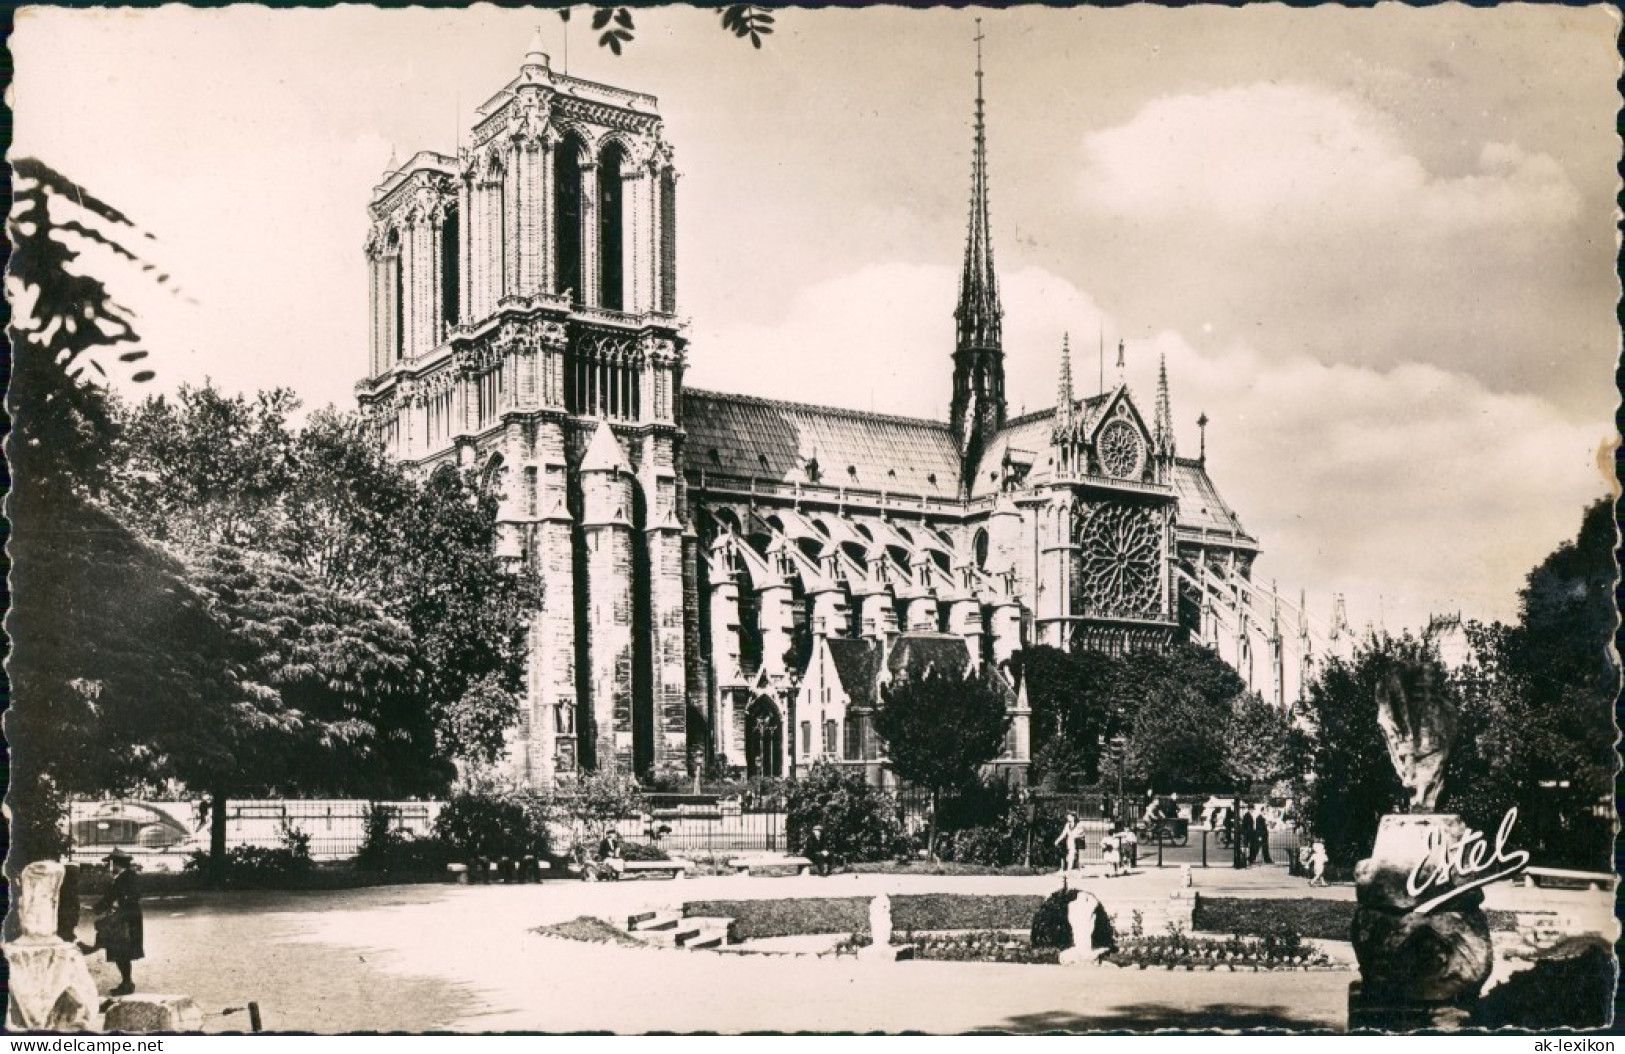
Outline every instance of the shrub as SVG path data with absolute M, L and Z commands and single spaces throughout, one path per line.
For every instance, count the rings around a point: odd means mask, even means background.
M 1030 934 L 1030 944 L 1036 948 L 1070 948 L 1073 943 L 1071 927 L 1067 917 L 1068 905 L 1078 896 L 1078 890 L 1064 887 L 1046 897 L 1033 916 Z
M 435 820 L 434 835 L 447 852 L 462 859 L 506 857 L 545 856 L 549 849 L 548 817 L 551 811 L 546 799 L 528 792 L 481 789 L 454 794 L 447 802 Z
M 1076 943 L 1068 915 L 1069 906 L 1077 898 L 1079 890 L 1064 888 L 1049 895 L 1040 905 L 1032 917 L 1030 943 L 1033 948 L 1070 948 Z M 1094 925 L 1091 937 L 1091 946 L 1095 948 L 1112 947 L 1115 943 L 1115 936 L 1111 920 L 1098 905 L 1094 915 Z
M 579 845 L 596 846 L 597 839 L 605 828 L 621 818 L 638 815 L 644 808 L 642 792 L 634 778 L 613 773 L 582 772 L 557 802 L 559 812 L 570 822 L 572 839 Z
M 622 847 L 622 859 L 629 861 L 663 861 L 671 859 L 667 853 L 657 846 L 643 843 L 623 842 Z
M 1002 867 L 1028 862 L 1029 846 L 1033 862 L 1047 861 L 1055 851 L 1052 842 L 1063 826 L 1064 815 L 1047 803 L 1033 803 L 1027 790 L 998 783 L 990 785 L 977 783 L 941 804 L 942 827 L 951 833 L 946 838 L 939 836 L 938 854 L 940 859 Z M 1029 804 L 1034 807 L 1029 821 Z
M 396 813 L 391 807 L 373 802 L 366 815 L 363 841 L 356 858 L 356 870 L 375 873 L 420 873 L 441 871 L 450 860 L 452 852 L 442 840 L 436 837 L 418 838 L 395 827 Z
M 896 801 L 891 795 L 869 785 L 859 773 L 846 771 L 833 765 L 818 761 L 806 777 L 792 784 L 788 793 L 786 825 L 787 841 L 791 848 L 799 852 L 814 825 L 822 824 L 831 854 L 842 861 L 870 861 L 895 858 L 907 844 Z
M 268 889 L 299 888 L 307 883 L 314 866 L 310 851 L 310 836 L 284 819 L 279 829 L 279 844 L 276 848 L 253 845 L 233 847 L 226 852 L 219 878 L 220 886 L 230 889 Z M 185 862 L 184 869 L 189 872 L 208 874 L 211 870 L 209 853 L 195 850 Z

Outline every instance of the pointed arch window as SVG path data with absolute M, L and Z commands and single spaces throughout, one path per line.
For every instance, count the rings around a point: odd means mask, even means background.
M 560 293 L 571 292 L 573 301 L 579 303 L 582 299 L 582 249 L 581 240 L 582 212 L 581 205 L 582 179 L 581 158 L 584 147 L 579 138 L 572 133 L 557 146 L 554 170 L 554 219 L 556 263 L 554 292 Z
M 624 305 L 623 258 L 623 243 L 622 239 L 624 211 L 623 176 L 627 158 L 625 150 L 618 142 L 611 142 L 602 152 L 599 165 L 598 217 L 599 221 L 599 305 L 610 310 L 622 310 Z

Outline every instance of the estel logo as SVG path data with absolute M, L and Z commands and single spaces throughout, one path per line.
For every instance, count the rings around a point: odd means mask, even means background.
M 1412 870 L 1406 882 L 1411 896 L 1420 896 L 1431 888 L 1452 887 L 1416 907 L 1418 912 L 1427 912 L 1470 890 L 1519 872 L 1529 863 L 1529 852 L 1522 850 L 1506 850 L 1506 843 L 1517 818 L 1517 809 L 1515 805 L 1506 812 L 1497 832 L 1493 852 L 1480 831 L 1472 830 L 1454 843 L 1442 832 L 1436 831 L 1430 834 L 1427 854 Z M 1451 885 L 1459 879 L 1461 884 Z

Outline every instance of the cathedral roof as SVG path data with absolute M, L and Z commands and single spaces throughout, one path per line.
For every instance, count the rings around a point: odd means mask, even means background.
M 900 635 L 887 656 L 886 665 L 889 676 L 892 680 L 918 678 L 928 672 L 960 674 L 970 667 L 971 659 L 965 639 L 951 634 L 913 632 Z
M 831 660 L 840 683 L 852 706 L 872 707 L 878 704 L 877 690 L 878 676 L 881 666 L 882 648 L 880 642 L 870 639 L 828 638 L 827 643 Z
M 817 461 L 818 482 L 829 486 L 952 499 L 958 495 L 959 456 L 949 426 L 942 422 L 689 389 L 683 398 L 683 425 L 687 433 L 686 458 L 690 471 L 784 482 L 812 482 L 806 475 L 808 461 Z
M 1007 453 L 1016 462 L 1032 461 L 1032 466 L 1026 480 L 1034 483 L 1045 482 L 1052 473 L 1050 449 L 1056 414 L 1054 407 L 1011 418 L 985 447 L 971 482 L 970 494 L 973 499 L 997 494 Z M 1093 429 L 1097 416 L 1106 408 L 1114 391 L 1076 401 L 1078 429 L 1086 433 Z
M 1236 514 L 1219 495 L 1201 460 L 1177 458 L 1172 479 L 1178 499 L 1177 526 L 1182 529 L 1192 529 L 1236 536 L 1239 540 L 1257 545 L 1256 541 L 1246 531 Z

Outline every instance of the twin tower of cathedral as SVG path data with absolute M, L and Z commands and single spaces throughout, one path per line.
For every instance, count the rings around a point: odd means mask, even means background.
M 1029 763 L 1028 712 L 1009 660 L 1032 643 L 1118 652 L 1216 636 L 1211 583 L 1244 580 L 1258 549 L 1195 459 L 1177 457 L 1164 372 L 1150 426 L 1125 386 L 1079 400 L 1063 350 L 1057 407 L 1009 419 L 1006 413 L 1002 319 L 990 226 L 986 130 L 978 58 L 970 220 L 958 301 L 949 420 L 923 420 L 684 388 L 688 342 L 676 314 L 676 170 L 654 97 L 563 75 L 534 44 L 515 77 L 478 109 L 469 144 L 453 156 L 424 151 L 386 173 L 370 204 L 371 344 L 358 398 L 392 455 L 425 471 L 472 467 L 498 496 L 502 554 L 541 577 L 546 601 L 531 625 L 525 707 L 511 744 L 514 766 L 537 785 L 588 767 L 650 773 L 710 764 L 786 776 L 825 759 L 888 780 L 872 720 L 883 683 L 932 669 L 991 669 L 1005 687 L 1012 722 L 1000 766 L 1019 780 Z

